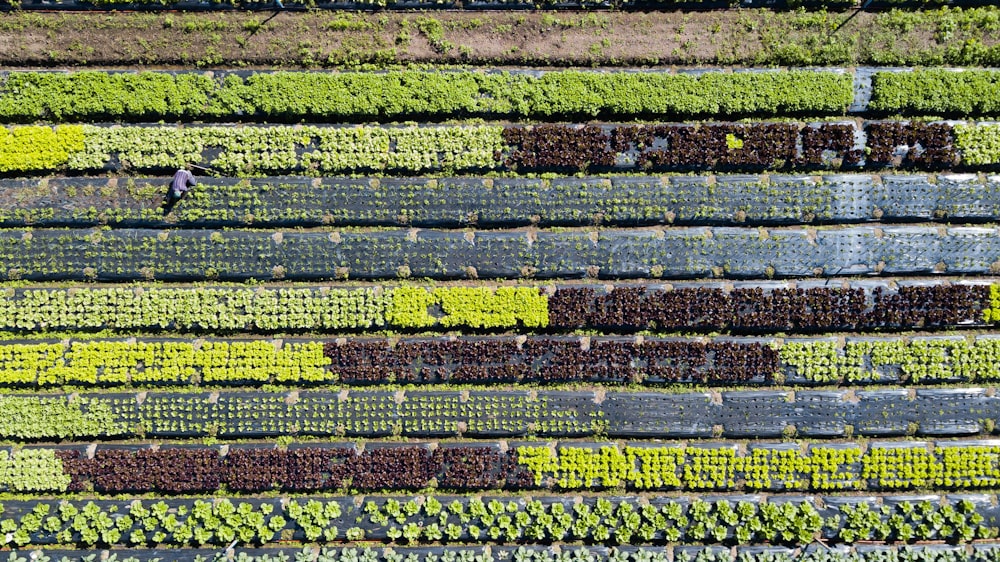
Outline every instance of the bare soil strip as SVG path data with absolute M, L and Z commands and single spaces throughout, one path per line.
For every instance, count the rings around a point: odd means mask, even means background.
M 369 13 L 292 12 L 177 13 L 9 13 L 0 15 L 0 65 L 9 68 L 64 67 L 216 68 L 229 67 L 353 67 L 428 64 L 467 64 L 503 66 L 794 65 L 993 65 L 1000 61 L 1000 11 L 995 8 L 901 12 L 861 13 L 850 19 L 851 12 L 774 12 L 767 10 L 638 13 L 604 12 L 393 12 Z

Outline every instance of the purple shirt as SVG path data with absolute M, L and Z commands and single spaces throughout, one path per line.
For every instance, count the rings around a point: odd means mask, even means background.
M 174 175 L 171 185 L 171 189 L 178 194 L 189 191 L 190 187 L 196 186 L 197 183 L 194 177 L 188 170 L 180 169 Z

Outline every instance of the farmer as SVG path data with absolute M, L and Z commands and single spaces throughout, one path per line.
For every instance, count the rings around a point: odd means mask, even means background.
M 191 172 L 184 168 L 180 168 L 174 175 L 167 193 L 163 206 L 165 214 L 169 213 L 172 209 L 191 188 L 198 184 Z

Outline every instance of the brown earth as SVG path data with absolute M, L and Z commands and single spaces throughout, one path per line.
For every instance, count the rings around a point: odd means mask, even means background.
M 779 13 L 766 10 L 733 10 L 702 12 L 388 12 L 366 13 L 327 12 L 129 13 L 6 13 L 0 16 L 0 66 L 21 68 L 77 66 L 122 67 L 356 67 L 365 65 L 430 64 L 470 64 L 510 66 L 769 65 L 938 64 L 989 64 L 1000 57 L 1000 11 L 990 8 L 970 10 L 864 13 L 791 12 Z

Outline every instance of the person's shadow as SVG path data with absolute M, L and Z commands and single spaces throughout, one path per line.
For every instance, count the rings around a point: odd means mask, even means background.
M 164 216 L 169 215 L 180 200 L 183 199 L 183 194 L 179 197 L 174 198 L 171 194 L 172 190 L 168 190 L 167 194 L 165 197 L 164 202 L 160 205 Z

